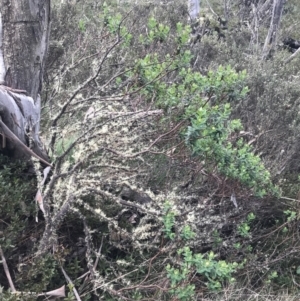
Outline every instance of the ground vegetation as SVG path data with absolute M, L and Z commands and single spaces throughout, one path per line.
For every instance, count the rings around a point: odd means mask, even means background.
M 281 25 L 276 32 L 277 37 L 266 53 L 266 42 L 273 18 L 271 1 L 240 1 L 238 5 L 225 0 L 222 5 L 216 0 L 202 4 L 200 19 L 191 21 L 186 2 L 135 4 L 130 1 L 81 1 L 52 1 L 52 26 L 42 94 L 41 135 L 52 165 L 50 172 L 34 158 L 35 175 L 30 174 L 24 162 L 1 156 L 0 212 L 0 256 L 4 262 L 0 279 L 2 300 L 43 300 L 51 296 L 74 300 L 296 300 L 300 281 L 299 242 L 299 199 L 298 176 L 299 98 L 298 75 L 299 58 L 283 46 L 287 38 L 299 39 L 295 33 L 300 25 L 294 20 L 299 6 L 295 1 L 289 1 L 282 11 Z M 38 191 L 37 207 L 33 200 Z

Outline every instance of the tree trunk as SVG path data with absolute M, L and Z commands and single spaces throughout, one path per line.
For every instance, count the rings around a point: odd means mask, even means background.
M 285 0 L 274 0 L 273 4 L 273 8 L 271 22 L 267 36 L 265 42 L 262 55 L 262 58 L 265 59 L 267 58 L 272 48 L 273 49 L 276 45 L 276 41 L 277 35 L 279 28 L 282 15 L 283 8 L 284 6 Z
M 40 112 L 41 106 L 39 93 L 42 87 L 42 77 L 47 51 L 48 41 L 50 29 L 50 0 L 2 0 L 0 3 L 0 151 L 5 152 L 14 157 L 21 158 L 30 158 L 33 154 L 41 160 L 47 163 L 48 159 L 46 152 L 43 149 L 39 139 L 40 117 Z
M 199 18 L 200 8 L 200 0 L 188 0 L 189 14 L 192 21 L 197 20 L 195 19 Z

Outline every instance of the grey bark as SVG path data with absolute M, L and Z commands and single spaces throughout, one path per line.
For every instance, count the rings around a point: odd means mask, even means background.
M 50 28 L 50 0 L 2 0 L 0 3 L 0 117 L 1 121 L 0 126 L 0 136 L 1 140 L 0 151 L 7 151 L 15 157 L 22 158 L 30 158 L 32 154 L 31 150 L 35 153 L 37 157 L 43 161 L 48 161 L 48 157 L 46 153 L 43 149 L 39 138 L 41 102 L 39 94 L 42 87 L 42 78 L 47 51 Z
M 281 19 L 284 6 L 285 0 L 274 0 L 273 4 L 273 8 L 271 22 L 269 29 L 268 34 L 265 41 L 262 54 L 262 58 L 265 59 L 267 58 L 271 50 L 275 47 L 276 43 L 277 34 L 279 29 Z
M 199 18 L 200 8 L 200 1 L 202 0 L 188 0 L 188 4 L 190 17 L 192 21 L 198 18 Z

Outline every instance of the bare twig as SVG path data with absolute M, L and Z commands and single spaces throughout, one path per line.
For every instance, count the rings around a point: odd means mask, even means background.
M 75 296 L 77 300 L 77 301 L 81 301 L 81 299 L 72 281 L 67 274 L 62 266 L 61 265 L 61 269 L 64 275 L 64 276 L 68 282 L 68 283 L 72 285 L 72 289 Z
M 116 39 L 114 43 L 108 48 L 99 64 L 97 71 L 91 76 L 84 81 L 78 88 L 74 90 L 72 94 L 69 98 L 63 105 L 61 109 L 53 119 L 52 122 L 52 127 L 56 127 L 59 120 L 63 114 L 64 114 L 68 107 L 78 94 L 81 91 L 90 83 L 96 79 L 99 75 L 102 69 L 104 63 L 108 56 L 115 47 L 120 43 L 120 39 Z M 50 149 L 53 149 L 56 139 L 57 134 L 55 132 L 52 136 L 50 143 Z
M 0 245 L 0 254 L 2 261 L 3 267 L 7 278 L 12 292 L 15 293 L 16 293 L 16 290 L 11 277 L 7 263 L 1 247 Z
M 212 7 L 209 2 L 210 1 L 206 0 L 206 2 L 210 9 L 213 14 L 218 17 L 218 14 L 216 13 L 215 12 L 212 8 Z
M 101 242 L 101 246 L 100 244 L 99 250 L 96 255 L 96 258 L 93 268 L 95 272 L 98 265 L 99 260 L 101 255 L 101 252 L 103 244 L 103 240 L 104 236 L 102 236 Z
M 281 196 L 280 199 L 288 200 L 291 201 L 300 202 L 300 200 L 295 199 Z
M 178 129 L 185 121 L 184 119 L 183 121 L 179 122 L 176 126 L 169 131 L 161 135 L 157 138 L 149 145 L 147 149 L 144 150 L 139 152 L 132 155 L 127 156 L 119 152 L 109 148 L 102 148 L 109 151 L 119 156 L 121 156 L 127 158 L 133 158 L 145 153 L 150 152 L 151 148 L 164 137 L 170 134 Z

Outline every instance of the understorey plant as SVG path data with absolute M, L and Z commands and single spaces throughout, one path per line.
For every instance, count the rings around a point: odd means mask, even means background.
M 179 233 L 175 233 L 176 223 L 175 218 L 176 214 L 172 209 L 171 203 L 165 202 L 164 229 L 165 237 L 171 240 L 174 245 L 180 246 L 175 256 L 176 260 L 172 260 L 172 264 L 167 264 L 166 269 L 170 284 L 169 293 L 182 301 L 194 300 L 196 292 L 196 286 L 194 283 L 198 282 L 197 278 L 202 278 L 210 291 L 218 292 L 222 288 L 222 284 L 229 283 L 233 283 L 236 279 L 231 275 L 236 272 L 239 265 L 235 262 L 231 263 L 227 263 L 226 261 L 216 259 L 217 255 L 211 251 L 206 254 L 196 253 L 190 248 L 189 244 L 192 244 L 195 234 L 192 230 L 189 225 L 184 225 Z
M 154 192 L 147 186 L 152 159 L 161 156 L 168 158 L 171 166 L 177 157 L 190 158 L 204 175 L 221 174 L 246 186 L 250 193 L 261 195 L 276 192 L 269 175 L 260 160 L 242 138 L 240 121 L 231 119 L 231 106 L 249 93 L 245 83 L 246 71 L 238 72 L 229 66 L 220 66 L 205 73 L 196 72 L 191 67 L 192 54 L 189 48 L 191 28 L 180 21 L 174 26 L 159 23 L 152 14 L 142 28 L 136 28 L 129 12 L 115 11 L 116 7 L 104 2 L 87 1 L 73 6 L 68 4 L 55 14 L 57 23 L 53 29 L 64 48 L 48 75 L 43 109 L 48 118 L 44 123 L 44 139 L 54 166 L 46 182 L 39 181 L 40 205 L 43 209 L 42 220 L 45 229 L 37 235 L 32 264 L 47 254 L 56 262 L 51 268 L 64 269 L 77 281 L 70 284 L 71 290 L 76 287 L 81 297 L 87 299 L 90 295 L 118 301 L 121 297 L 141 299 L 148 297 L 173 296 L 183 301 L 192 298 L 197 289 L 192 280 L 195 273 L 208 289 L 219 290 L 223 283 L 234 281 L 232 276 L 238 265 L 218 259 L 215 253 L 193 251 L 190 242 L 199 236 L 191 221 L 182 222 L 173 211 L 173 207 L 165 204 L 165 200 L 168 196 L 184 214 L 184 202 L 190 198 L 176 190 L 178 182 L 169 176 L 169 189 L 158 189 Z M 59 24 L 64 31 L 65 20 L 70 20 L 71 31 L 65 41 L 59 35 Z M 168 244 L 170 240 L 173 258 L 168 258 Z M 20 259 L 27 267 L 31 264 L 25 257 Z M 51 284 L 47 278 L 50 289 L 60 281 Z M 173 227 L 179 229 L 178 233 L 173 231 Z M 195 212 L 204 209 L 196 207 Z M 53 271 L 53 279 L 58 275 Z M 84 283 L 84 275 L 89 277 Z M 41 167 L 35 166 L 38 173 Z

